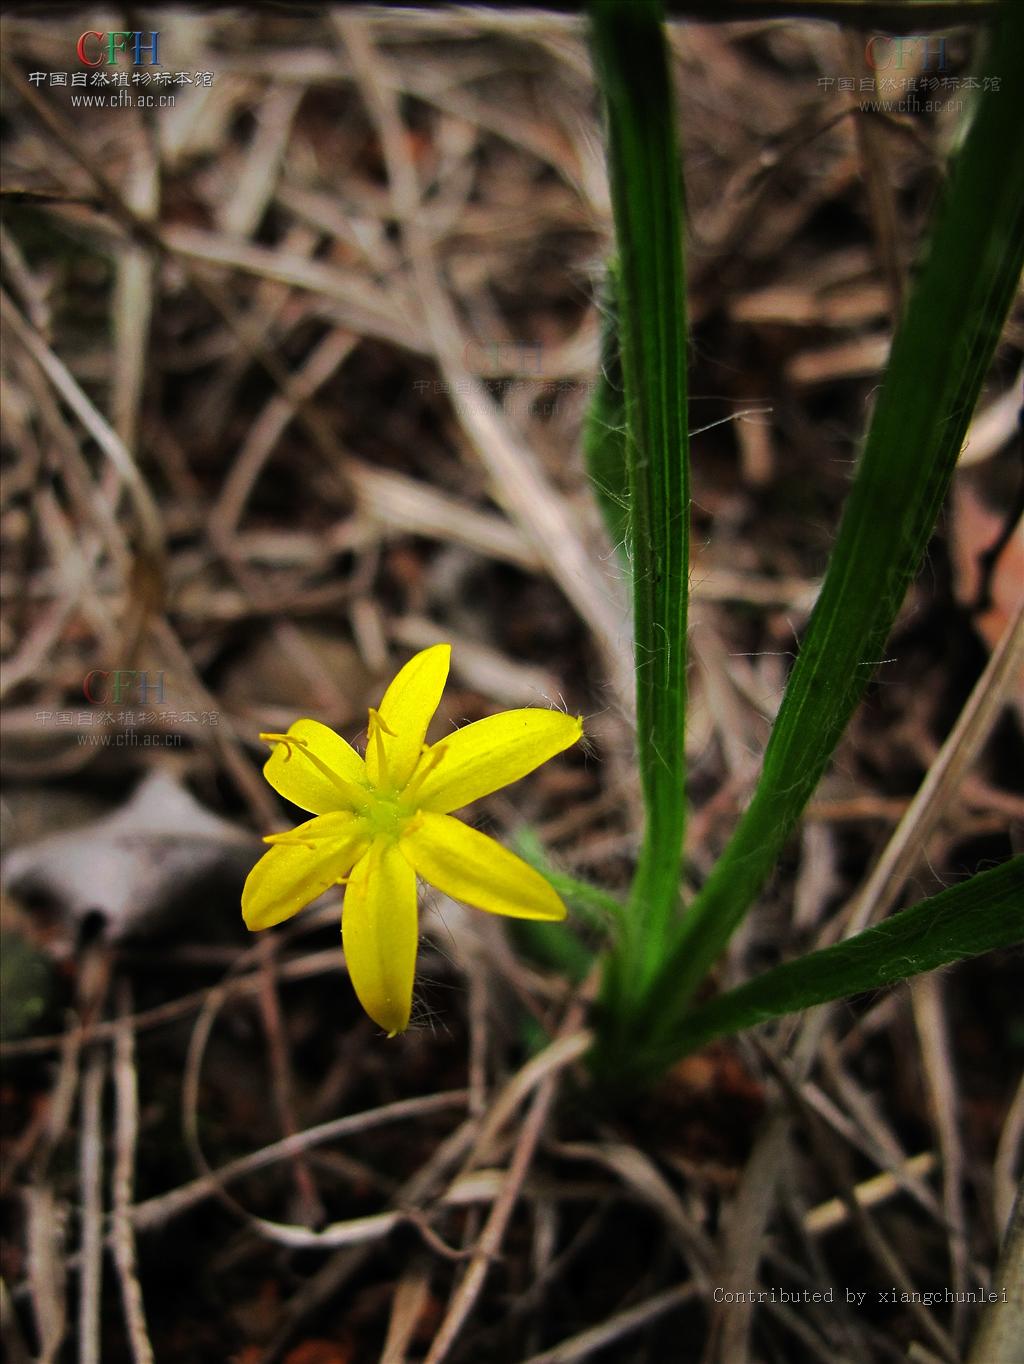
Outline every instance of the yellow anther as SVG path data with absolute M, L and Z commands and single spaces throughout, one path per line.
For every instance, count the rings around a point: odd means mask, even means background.
M 368 734 L 368 745 L 372 743 L 375 747 L 378 769 L 378 782 L 384 784 L 389 783 L 389 775 L 386 750 L 383 736 L 385 733 L 392 737 L 396 737 L 375 708 L 369 707 Z
M 369 726 L 371 729 L 375 726 L 393 738 L 397 737 L 396 733 L 388 726 L 376 708 L 370 706 L 369 711 Z
M 312 851 L 316 851 L 316 841 L 311 839 L 291 834 L 276 834 L 263 837 L 262 841 L 270 845 L 303 846 Z
M 423 744 L 422 756 L 419 761 L 417 768 L 402 794 L 405 800 L 412 799 L 423 783 L 426 778 L 438 765 L 444 756 L 446 744 L 442 741 L 432 746 Z
M 306 748 L 306 740 L 287 734 L 264 732 L 259 734 L 260 740 L 271 744 L 282 743 L 286 745 L 285 762 L 289 761 L 292 755 L 292 747 Z
M 314 752 L 310 748 L 308 740 L 294 735 L 267 732 L 259 735 L 261 740 L 271 743 L 282 743 L 286 745 L 285 763 L 290 759 L 295 748 L 343 795 L 353 808 L 364 809 L 369 801 L 368 791 L 340 776 Z

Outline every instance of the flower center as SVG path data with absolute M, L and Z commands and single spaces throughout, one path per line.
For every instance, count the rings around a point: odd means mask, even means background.
M 373 836 L 396 840 L 400 837 L 413 814 L 406 803 L 400 801 L 396 795 L 386 791 L 377 790 L 373 794 L 373 798 L 368 808 L 364 813 L 365 820 Z

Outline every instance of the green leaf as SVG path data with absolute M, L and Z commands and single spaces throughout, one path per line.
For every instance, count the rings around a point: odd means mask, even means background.
M 518 950 L 541 967 L 557 972 L 559 976 L 573 983 L 578 983 L 585 979 L 593 965 L 595 954 L 576 933 L 569 922 L 560 923 L 509 919 L 507 929 Z
M 628 570 L 629 563 L 629 491 L 626 440 L 626 414 L 619 343 L 618 268 L 614 261 L 609 266 L 603 294 L 601 334 L 601 363 L 595 391 L 588 408 L 583 435 L 583 444 L 588 473 L 612 543 Z
M 673 1061 L 711 1040 L 799 1010 L 879 988 L 962 959 L 1024 942 L 1024 856 L 1020 856 L 948 889 L 840 943 L 775 968 L 695 1009 L 650 1055 L 651 1074 L 657 1074 Z
M 624 907 L 620 900 L 604 889 L 565 873 L 554 864 L 534 830 L 524 825 L 515 836 L 515 849 L 522 858 L 544 876 L 569 905 L 579 911 L 585 923 L 600 933 L 608 933 L 624 914 Z
M 655 1029 L 670 1015 L 676 1019 L 763 886 L 825 768 L 880 659 L 906 588 L 921 562 L 1024 264 L 1024 85 L 1024 4 L 1001 8 L 986 74 L 996 78 L 994 89 L 980 94 L 974 118 L 945 190 L 905 316 L 895 338 L 888 369 L 824 581 L 768 745 L 758 787 L 731 840 L 689 912 L 647 1004 L 647 1022 Z
M 570 909 L 569 921 L 555 924 L 513 919 L 509 925 L 514 938 L 538 961 L 561 971 L 570 979 L 577 982 L 585 977 L 593 965 L 596 953 L 606 948 L 626 912 L 620 901 L 604 890 L 560 871 L 553 865 L 535 832 L 527 827 L 519 831 L 515 841 L 516 851 L 548 880 Z
M 591 7 L 594 52 L 607 117 L 610 177 L 619 261 L 620 346 L 626 407 L 626 458 L 629 505 L 627 547 L 632 567 L 637 695 L 637 746 L 645 813 L 645 829 L 631 896 L 631 910 L 608 966 L 603 993 L 612 1016 L 625 1020 L 657 971 L 679 912 L 679 884 L 685 812 L 684 751 L 687 586 L 689 523 L 685 296 L 682 248 L 680 171 L 671 80 L 660 5 L 650 0 L 597 0 Z

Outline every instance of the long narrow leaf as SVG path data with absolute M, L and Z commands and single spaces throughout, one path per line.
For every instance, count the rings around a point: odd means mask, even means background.
M 688 535 L 688 495 L 685 295 L 682 251 L 680 173 L 671 78 L 659 4 L 652 0 L 596 0 L 592 7 L 594 49 L 607 116 L 611 186 L 619 259 L 620 344 L 625 394 L 629 504 L 627 547 L 632 566 L 637 694 L 637 745 L 645 812 L 645 826 L 628 916 L 605 978 L 605 997 L 611 1016 L 624 1020 L 658 968 L 677 915 L 685 801 L 684 744 Z
M 730 1034 L 798 1010 L 884 986 L 968 957 L 1024 942 L 1024 856 L 1020 856 L 944 891 L 847 940 L 774 969 L 694 1010 L 664 1044 L 659 1054 L 649 1059 L 654 1074 L 675 1060 L 717 1036 Z
M 601 363 L 595 391 L 588 407 L 583 436 L 583 444 L 588 473 L 612 543 L 628 568 L 629 552 L 629 481 L 626 442 L 626 417 L 619 335 L 620 328 L 618 298 L 617 263 L 611 262 L 604 288 L 601 334 Z
M 892 355 L 822 589 L 773 729 L 758 788 L 734 835 L 688 915 L 648 1004 L 647 1021 L 652 1032 L 675 1026 L 689 998 L 762 888 L 873 674 L 909 582 L 921 562 L 1024 264 L 1024 85 L 1024 4 L 1000 9 L 988 70 L 994 88 L 980 94 L 973 123 L 953 168 Z
M 558 970 L 567 978 L 575 982 L 583 980 L 594 965 L 595 957 L 606 950 L 618 929 L 625 911 L 623 904 L 607 891 L 563 872 L 552 863 L 535 831 L 527 825 L 519 831 L 515 841 L 516 851 L 549 881 L 571 910 L 569 919 L 561 923 L 546 923 L 515 919 L 509 924 L 514 938 L 535 960 Z

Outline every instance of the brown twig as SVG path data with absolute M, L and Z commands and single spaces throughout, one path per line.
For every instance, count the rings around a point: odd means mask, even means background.
M 292 1137 L 299 1131 L 293 1107 L 291 1066 L 276 979 L 277 944 L 271 935 L 265 935 L 260 944 L 262 966 L 260 987 L 258 996 L 261 1016 L 268 1047 L 273 1098 L 278 1120 L 285 1137 Z M 292 1156 L 292 1167 L 301 1220 L 312 1226 L 322 1223 L 325 1211 L 310 1167 L 301 1151 Z
M 531 1079 L 542 1076 L 515 1141 L 512 1158 L 503 1185 L 477 1241 L 468 1267 L 449 1304 L 448 1310 L 431 1345 L 425 1364 L 443 1364 L 474 1307 L 493 1259 L 498 1253 L 557 1092 L 561 1069 L 576 1059 L 589 1044 L 589 1036 L 578 1032 L 584 1006 L 578 1002 L 569 1009 L 555 1044 L 534 1060 L 548 1062 L 543 1066 L 532 1066 Z M 473 1148 L 479 1150 L 486 1145 L 485 1137 L 497 1130 L 492 1109 L 491 1118 Z M 550 1056 L 557 1048 L 557 1069 Z
M 103 1252 L 103 1194 L 102 1190 L 103 1152 L 102 1100 L 107 1068 L 105 1051 L 95 1045 L 87 1053 L 83 1071 L 80 1115 L 81 1123 L 79 1172 L 82 1228 L 80 1251 L 80 1273 L 78 1335 L 79 1364 L 101 1364 L 100 1337 Z
M 110 1238 L 119 1279 L 126 1327 L 134 1364 L 153 1364 L 155 1356 L 147 1328 L 143 1297 L 137 1271 L 135 1239 L 131 1216 L 138 1131 L 138 1080 L 135 1062 L 134 1035 L 131 1023 L 131 992 L 127 983 L 123 983 L 118 993 L 119 1013 L 114 1041 L 114 1080 L 116 1107 L 114 1167 L 112 1177 L 112 1206 Z

